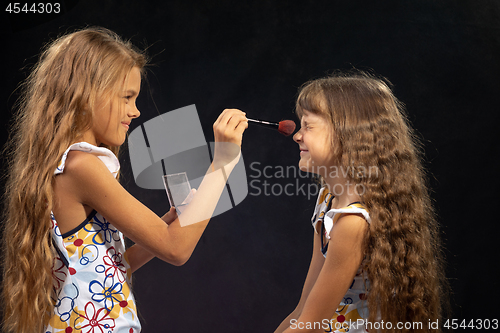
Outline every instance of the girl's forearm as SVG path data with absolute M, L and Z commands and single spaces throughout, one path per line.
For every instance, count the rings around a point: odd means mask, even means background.
M 172 258 L 166 258 L 161 251 L 156 254 L 160 259 L 171 263 L 175 265 L 182 265 L 189 259 L 215 210 L 220 197 L 225 188 L 227 179 L 237 163 L 239 159 L 239 154 L 229 163 L 216 165 L 210 167 L 190 203 L 176 220 L 167 227 L 168 241 L 166 238 L 163 242 L 169 248 L 168 252 Z
M 130 266 L 131 272 L 134 273 L 138 269 L 155 257 L 152 253 L 148 251 L 143 247 L 138 244 L 135 244 L 128 248 L 125 254 L 126 259 Z
M 222 165 L 211 165 L 202 182 L 196 192 L 192 200 L 179 217 L 179 222 L 183 227 L 192 225 L 199 222 L 209 220 L 212 216 L 220 197 L 226 186 L 227 179 L 234 168 L 239 159 L 239 154 L 232 162 Z

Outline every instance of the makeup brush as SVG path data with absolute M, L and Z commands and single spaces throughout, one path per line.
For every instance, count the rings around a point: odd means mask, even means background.
M 291 120 L 285 120 L 278 122 L 280 123 L 271 122 L 260 120 L 256 120 L 247 118 L 248 121 L 251 122 L 255 123 L 261 126 L 269 128 L 276 129 L 282 134 L 286 136 L 287 136 L 291 135 L 294 131 L 296 127 L 296 123 Z

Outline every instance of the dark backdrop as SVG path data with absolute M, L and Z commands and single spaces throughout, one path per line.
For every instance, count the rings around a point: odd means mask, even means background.
M 453 291 L 451 300 L 455 319 L 495 319 L 499 314 L 487 305 L 498 298 L 499 283 L 494 274 L 497 259 L 497 216 L 493 213 L 497 203 L 497 135 L 500 58 L 500 1 L 487 0 L 283 1 L 175 1 L 61 0 L 62 14 L 9 14 L 3 10 L 0 24 L 2 45 L 2 87 L 0 95 L 2 145 L 7 139 L 8 124 L 17 95 L 14 89 L 26 76 L 41 46 L 62 33 L 88 25 L 104 26 L 148 49 L 153 65 L 138 103 L 142 114 L 131 129 L 161 113 L 192 104 L 196 104 L 207 141 L 213 141 L 212 124 L 224 108 L 235 107 L 246 111 L 249 117 L 277 120 L 294 118 L 293 107 L 297 89 L 305 81 L 342 69 L 356 68 L 374 71 L 392 80 L 396 95 L 405 103 L 411 121 L 423 140 L 430 181 L 446 248 L 447 272 Z M 255 171 L 269 165 L 268 174 L 286 167 L 289 173 L 274 175 L 266 181 L 271 185 L 294 183 L 296 189 L 311 182 L 303 174 L 297 182 L 291 171 L 299 159 L 297 144 L 275 132 L 252 126 L 246 132 L 242 148 L 249 181 L 257 179 L 247 198 L 234 209 L 212 219 L 191 259 L 181 268 L 154 259 L 134 275 L 134 288 L 145 332 L 271 332 L 297 304 L 309 263 L 313 231 L 308 221 L 315 201 L 299 191 L 291 196 L 280 194 L 276 185 L 274 193 L 263 193 L 265 176 Z M 121 157 L 124 187 L 160 215 L 169 208 L 165 192 L 139 189 L 134 183 L 127 154 Z

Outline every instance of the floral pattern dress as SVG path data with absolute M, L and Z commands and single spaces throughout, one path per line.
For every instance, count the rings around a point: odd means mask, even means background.
M 368 311 L 366 299 L 366 291 L 369 287 L 369 282 L 360 266 L 352 283 L 328 324 L 323 326 L 324 332 L 348 332 L 352 333 L 367 332 L 364 323 L 368 318 Z M 325 186 L 321 190 L 318 196 L 316 207 L 311 220 L 316 233 L 320 233 L 322 237 L 321 250 L 325 258 L 327 255 L 329 236 L 331 230 L 336 222 L 343 213 L 361 214 L 369 224 L 371 222 L 370 217 L 364 206 L 360 203 L 352 203 L 346 207 L 338 209 L 330 209 L 333 196 Z
M 131 270 L 126 258 L 124 239 L 122 233 L 97 212 L 93 211 L 78 227 L 64 234 L 60 232 L 55 218 L 52 214 L 52 233 L 53 243 L 58 253 L 52 269 L 53 277 L 53 286 L 56 292 L 54 311 L 45 332 L 68 333 L 72 332 L 91 333 L 140 333 L 141 327 L 137 314 L 136 305 L 131 289 Z M 67 155 L 70 150 L 84 151 L 96 155 L 108 168 L 111 173 L 116 177 L 120 166 L 117 158 L 110 150 L 83 142 L 71 145 L 65 152 L 60 163 L 55 172 L 56 175 L 63 172 Z

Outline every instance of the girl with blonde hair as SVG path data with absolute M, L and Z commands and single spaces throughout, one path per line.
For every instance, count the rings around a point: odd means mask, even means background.
M 213 125 L 216 144 L 213 162 L 190 204 L 183 212 L 183 228 L 173 208 L 165 216 L 159 217 L 129 194 L 117 181 L 119 166 L 117 156 L 120 145 L 124 142 L 131 121 L 141 115 L 136 104 L 147 59 L 144 54 L 109 30 L 98 28 L 87 28 L 61 37 L 47 46 L 24 85 L 15 122 L 14 135 L 9 144 L 10 162 L 6 187 L 3 238 L 3 279 L 2 284 L 3 332 L 27 333 L 40 332 L 139 332 L 141 328 L 130 283 L 132 273 L 155 256 L 174 265 L 181 265 L 188 260 L 203 232 L 224 188 L 226 179 L 238 159 L 242 135 L 248 124 L 244 113 L 238 110 L 224 110 Z M 124 235 L 136 243 L 125 251 Z
M 444 302 L 445 281 L 442 265 L 439 232 L 425 181 L 417 140 L 406 119 L 402 107 L 385 81 L 362 72 L 339 74 L 307 82 L 301 89 L 296 104 L 296 110 L 301 122 L 301 129 L 293 136 L 300 149 L 299 169 L 319 175 L 323 186 L 318 197 L 312 220 L 314 231 L 313 254 L 299 303 L 293 312 L 281 323 L 276 332 L 435 332 L 440 330 L 432 323 L 441 318 L 441 306 Z

